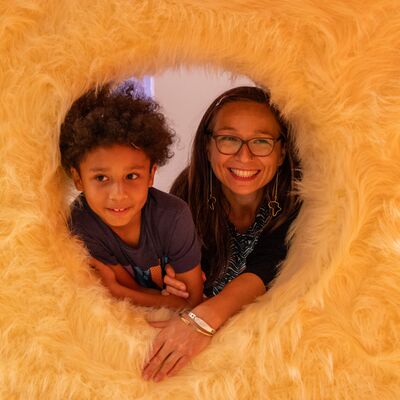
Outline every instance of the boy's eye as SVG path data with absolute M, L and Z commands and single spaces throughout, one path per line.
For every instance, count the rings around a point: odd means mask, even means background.
M 127 179 L 130 180 L 134 180 L 138 178 L 138 175 L 134 173 L 131 173 L 127 175 Z
M 95 175 L 95 180 L 100 181 L 98 182 L 103 182 L 107 181 L 107 177 L 103 175 L 97 175 L 96 177 Z

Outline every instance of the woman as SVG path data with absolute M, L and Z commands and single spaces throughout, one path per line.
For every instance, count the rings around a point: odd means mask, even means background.
M 162 329 L 155 340 L 152 351 L 143 371 L 144 378 L 157 381 L 174 374 L 211 342 L 212 336 L 229 318 L 266 291 L 267 286 L 276 275 L 278 265 L 285 258 L 287 250 L 285 240 L 289 226 L 297 214 L 298 206 L 293 190 L 297 169 L 291 139 L 286 126 L 279 113 L 269 102 L 269 95 L 258 87 L 239 87 L 225 92 L 212 103 L 201 120 L 194 142 L 190 164 L 175 181 L 170 191 L 188 202 L 202 243 L 202 267 L 206 274 L 205 293 L 208 297 L 192 310 L 184 312 L 168 321 L 150 323 Z M 168 270 L 166 281 L 170 293 L 185 296 L 185 286 L 175 279 L 172 271 Z

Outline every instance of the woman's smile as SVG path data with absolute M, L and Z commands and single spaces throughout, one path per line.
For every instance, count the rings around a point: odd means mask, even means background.
M 255 179 L 255 177 L 259 174 L 260 170 L 258 169 L 246 169 L 232 168 L 228 168 L 233 177 L 236 179 L 248 181 Z

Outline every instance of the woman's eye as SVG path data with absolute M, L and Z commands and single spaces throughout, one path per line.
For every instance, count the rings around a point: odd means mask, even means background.
M 107 177 L 103 175 L 97 175 L 96 177 L 95 175 L 95 180 L 97 180 L 99 182 L 103 182 L 107 181 Z
M 267 138 L 263 139 L 264 138 L 257 138 L 259 139 L 254 139 L 253 143 L 255 144 L 262 145 L 271 145 L 271 140 Z
M 131 173 L 127 175 L 127 179 L 130 180 L 134 180 L 138 178 L 138 175 L 134 173 Z
M 239 139 L 237 137 L 233 136 L 221 136 L 220 139 L 221 142 L 237 142 Z

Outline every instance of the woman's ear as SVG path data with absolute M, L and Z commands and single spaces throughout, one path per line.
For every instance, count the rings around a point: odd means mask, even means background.
M 153 164 L 150 171 L 149 182 L 148 187 L 152 187 L 154 182 L 154 177 L 157 170 L 157 164 Z
M 287 146 L 283 145 L 281 147 L 280 157 L 279 155 L 278 163 L 278 167 L 282 165 L 285 159 L 286 155 L 286 147 Z
M 210 150 L 211 140 L 208 140 L 207 144 L 206 145 L 207 158 L 210 163 Z
M 70 170 L 73 181 L 75 186 L 78 191 L 82 191 L 83 193 L 83 185 L 82 180 L 78 171 L 73 167 L 71 167 Z

